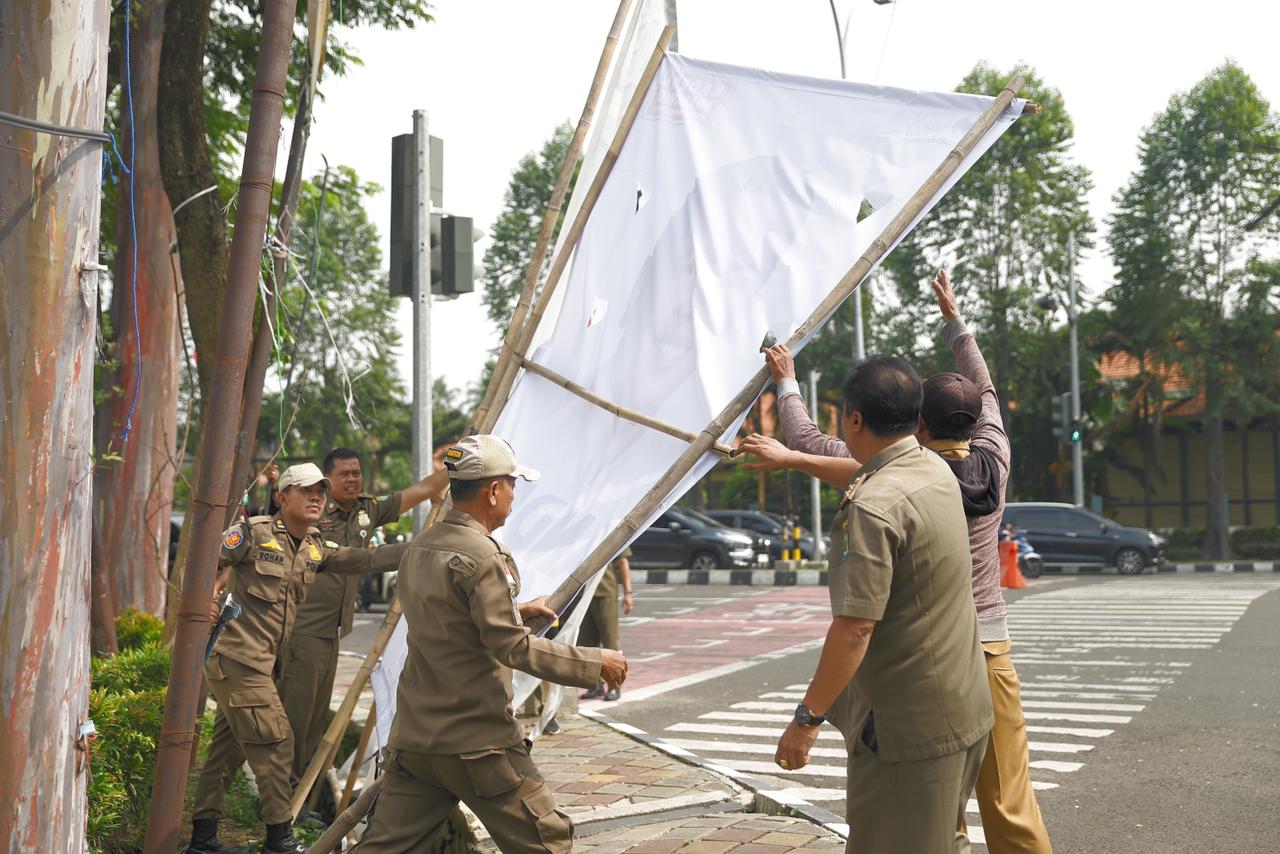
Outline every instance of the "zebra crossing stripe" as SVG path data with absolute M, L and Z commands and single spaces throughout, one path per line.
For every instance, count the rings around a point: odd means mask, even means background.
M 667 743 L 703 754 L 744 753 L 773 755 L 777 750 L 776 743 L 742 742 L 721 742 L 712 740 L 678 739 L 666 739 Z M 816 757 L 846 759 L 847 755 L 845 748 L 835 748 L 815 747 L 810 749 L 810 757 Z
M 786 731 L 782 728 L 756 727 L 710 724 L 686 723 L 681 722 L 667 727 L 665 731 L 722 735 L 760 736 L 777 739 Z M 822 728 L 818 734 L 819 740 L 844 740 L 838 732 L 828 728 Z
M 1139 712 L 1144 710 L 1145 706 L 1138 704 L 1127 704 L 1047 701 L 1031 700 L 1022 703 L 1024 709 L 1053 709 L 1091 711 Z
M 1100 723 L 1123 724 L 1128 723 L 1132 720 L 1131 716 L 1048 712 L 1040 711 L 1024 711 L 1024 718 L 1028 720 L 1060 720 L 1081 723 Z
M 1035 725 L 1026 725 L 1027 733 L 1036 733 L 1058 735 L 1066 735 L 1078 737 L 1107 737 L 1115 732 L 1111 729 L 1081 728 L 1062 727 Z

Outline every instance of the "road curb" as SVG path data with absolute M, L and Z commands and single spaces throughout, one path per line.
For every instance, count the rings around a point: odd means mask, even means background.
M 787 587 L 792 586 L 827 586 L 827 572 L 818 569 L 782 570 L 736 569 L 730 570 L 634 569 L 630 573 L 634 585 L 714 585 Z M 1229 573 L 1280 572 L 1280 561 L 1237 561 L 1233 562 L 1167 564 L 1156 569 L 1154 573 Z M 1087 564 L 1072 565 L 1051 565 L 1044 568 L 1043 575 L 1120 575 L 1116 568 Z M 1149 567 L 1143 574 L 1154 574 Z
M 789 815 L 803 818 L 845 838 L 848 836 L 848 826 L 840 816 L 801 799 L 788 796 L 784 790 L 773 789 L 762 781 L 704 758 L 685 749 L 668 743 L 632 725 L 591 709 L 580 709 L 579 714 L 681 761 L 726 778 L 752 793 L 756 812 L 772 815 Z

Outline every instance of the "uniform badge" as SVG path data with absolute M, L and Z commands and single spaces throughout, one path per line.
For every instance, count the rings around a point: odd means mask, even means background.
M 319 548 L 314 543 L 310 544 L 308 553 L 311 560 L 318 561 L 322 559 L 322 554 Z
M 259 543 L 259 548 L 277 551 L 283 551 L 283 550 L 279 543 L 273 539 L 268 539 Z
M 223 545 L 227 550 L 234 550 L 244 539 L 244 532 L 240 526 L 235 526 L 227 531 L 224 536 Z
M 277 519 L 275 524 L 276 530 L 284 530 L 285 526 L 283 520 Z
M 341 548 L 338 543 L 330 540 L 325 540 L 324 544 L 327 548 L 335 550 Z
M 365 510 L 361 509 L 358 514 L 357 519 L 358 524 L 363 527 L 368 527 L 372 521 Z

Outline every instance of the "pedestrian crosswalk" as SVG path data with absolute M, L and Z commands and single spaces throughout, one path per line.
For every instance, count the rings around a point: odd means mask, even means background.
M 1105 739 L 1136 718 L 1191 665 L 1196 653 L 1214 648 L 1256 598 L 1280 586 L 1280 579 L 1212 578 L 1142 578 L 1067 587 L 1024 596 L 1009 607 L 1009 625 L 1014 644 L 1013 658 L 1021 678 L 1033 787 L 1045 794 L 1064 786 L 1089 762 L 1105 762 Z M 846 755 L 842 738 L 833 728 L 822 728 L 806 769 L 784 774 L 772 761 L 777 742 L 808 685 L 796 683 L 770 689 L 666 728 L 661 740 L 720 767 L 758 779 L 792 803 L 802 800 L 843 816 Z M 976 800 L 968 802 L 972 842 L 983 844 Z

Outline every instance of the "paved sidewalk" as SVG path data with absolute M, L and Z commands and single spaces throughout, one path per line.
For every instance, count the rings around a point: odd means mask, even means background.
M 753 794 L 725 776 L 679 759 L 602 724 L 576 715 L 562 719 L 562 732 L 539 738 L 531 754 L 556 797 L 559 808 L 573 818 L 576 826 L 575 851 L 608 854 L 632 852 L 639 854 L 726 854 L 777 854 L 841 851 L 845 841 L 828 829 L 804 819 L 747 812 L 754 800 Z M 497 851 L 481 829 L 481 848 L 486 851 Z

